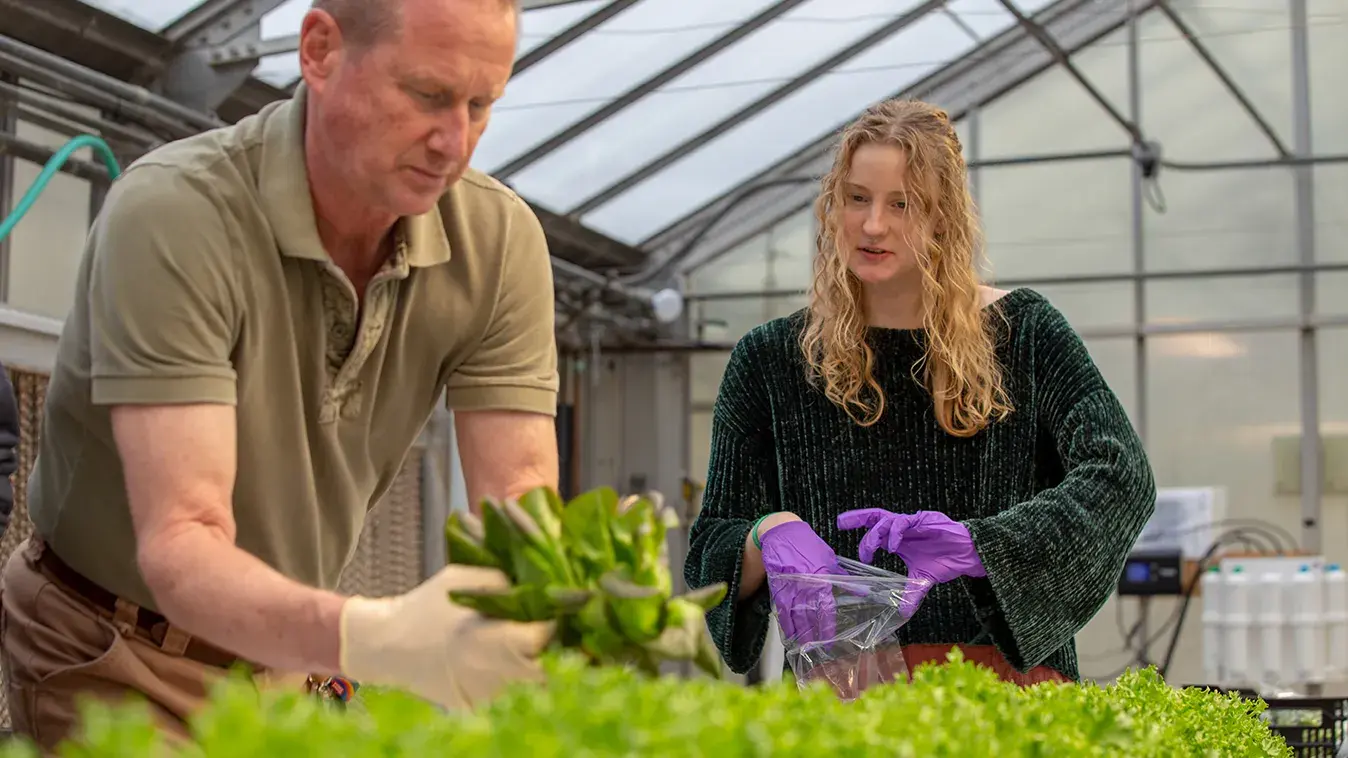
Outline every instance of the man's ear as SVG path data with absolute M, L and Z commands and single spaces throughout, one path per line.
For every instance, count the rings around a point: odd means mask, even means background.
M 301 75 L 306 85 L 315 92 L 321 92 L 340 64 L 344 50 L 344 40 L 340 29 L 334 18 L 324 10 L 310 10 L 305 15 L 301 27 L 298 49 Z

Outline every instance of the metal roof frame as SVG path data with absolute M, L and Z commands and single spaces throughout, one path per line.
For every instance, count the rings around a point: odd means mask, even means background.
M 776 19 L 807 0 L 781 0 L 762 9 L 759 13 L 625 92 L 576 123 L 562 130 L 539 145 L 514 158 L 493 174 L 502 180 L 506 180 L 632 105 L 639 100 Z
M 1130 18 L 1155 10 L 1164 14 L 1271 143 L 1281 160 L 1291 155 L 1282 140 L 1237 83 L 1216 60 L 1168 0 L 1138 0 L 1128 3 L 1093 0 L 1064 0 L 1040 12 L 1038 21 L 1026 17 L 1010 0 L 998 0 L 1016 19 L 1018 24 L 959 60 L 894 96 L 918 98 L 941 103 L 955 119 L 1002 96 L 1056 64 L 1063 65 L 1095 101 L 1114 119 L 1137 147 L 1144 142 L 1142 131 L 1113 107 L 1069 60 L 1069 56 L 1126 24 Z M 640 243 L 653 254 L 643 274 L 629 278 L 638 283 L 667 273 L 677 264 L 683 271 L 698 267 L 808 207 L 814 196 L 817 180 L 828 168 L 837 134 L 836 129 L 792 160 L 785 161 L 735 187 Z
M 784 161 L 711 200 L 697 210 L 640 243 L 642 248 L 652 252 L 647 274 L 665 273 L 673 264 L 688 269 L 761 233 L 764 229 L 808 207 L 816 194 L 817 179 L 828 170 L 839 130 L 846 124 L 844 120 L 836 129 Z M 954 119 L 1009 92 L 1059 63 L 1054 54 L 1021 23 L 1002 32 L 960 59 L 893 96 L 922 99 L 941 104 Z M 1131 5 L 1113 0 L 1062 0 L 1037 13 L 1037 22 L 1069 56 L 1123 26 L 1132 14 L 1140 14 L 1154 8 L 1160 0 L 1139 0 Z
M 830 71 L 891 37 L 945 4 L 947 0 L 925 0 L 912 9 L 812 66 L 782 85 L 660 155 L 651 159 L 613 184 L 597 192 L 566 211 L 567 215 L 579 216 L 602 205 L 738 125 L 771 107 Z
M 231 123 L 289 94 L 250 75 L 258 58 L 293 40 L 260 40 L 260 18 L 281 4 L 283 0 L 204 0 L 156 34 L 77 0 L 0 0 L 0 32 L 96 71 L 139 86 Z M 687 139 L 560 214 L 534 206 L 563 258 L 595 270 L 630 272 L 626 281 L 640 281 L 708 260 L 808 206 L 818 177 L 826 170 L 838 128 L 769 169 L 718 196 L 632 247 L 582 225 L 577 218 L 605 203 L 872 46 L 880 43 L 930 13 L 944 13 L 976 40 L 979 36 L 940 0 L 927 0 L 717 123 Z M 1075 69 L 1067 57 L 1123 25 L 1130 16 L 1156 9 L 1165 14 L 1270 140 L 1280 157 L 1289 155 L 1283 141 L 1166 0 L 1059 0 L 1029 18 L 1010 0 L 998 0 L 1017 22 L 962 57 L 895 95 L 937 101 L 956 118 L 999 97 L 1054 65 L 1062 64 L 1137 143 L 1141 132 L 1119 113 Z M 494 175 L 505 181 L 618 114 L 718 52 L 724 51 L 804 1 L 784 0 L 763 9 L 507 163 Z M 521 57 L 516 66 L 516 76 L 623 12 L 641 0 L 609 0 Z M 581 0 L 520 0 L 523 10 L 556 7 Z
M 178 48 L 167 38 L 77 0 L 0 0 L 0 35 L 51 54 L 50 66 L 71 63 L 141 89 L 128 90 L 129 97 L 121 98 L 128 112 L 162 91 L 162 78 Z M 641 264 L 646 256 L 642 251 L 587 228 L 565 216 L 534 206 L 557 257 L 590 269 L 628 270 Z M 213 114 L 194 110 L 198 126 L 209 129 L 208 121 L 234 122 L 257 111 L 269 103 L 290 96 L 283 90 L 249 76 L 223 99 Z M 199 14 L 194 10 L 180 19 L 180 29 L 197 29 L 193 21 L 231 10 L 240 12 L 240 0 L 216 3 Z M 110 120 L 121 120 L 115 107 L 108 115 Z M 241 0 L 245 3 L 273 3 L 277 0 Z M 136 117 L 124 119 L 136 124 Z

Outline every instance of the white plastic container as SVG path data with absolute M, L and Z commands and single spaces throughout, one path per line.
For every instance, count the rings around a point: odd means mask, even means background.
M 1330 681 L 1343 681 L 1348 678 L 1348 574 L 1337 564 L 1331 564 L 1326 567 L 1323 577 L 1324 593 L 1324 614 L 1326 645 L 1325 678 Z
M 1228 682 L 1223 647 L 1223 606 L 1224 578 L 1219 565 L 1215 565 L 1208 568 L 1202 576 L 1200 585 L 1202 608 L 1204 675 L 1206 681 L 1219 686 Z
M 1222 647 L 1226 658 L 1226 686 L 1256 684 L 1250 665 L 1249 631 L 1251 622 L 1251 579 L 1242 566 L 1238 564 L 1233 566 L 1224 580 L 1223 606 L 1222 610 L 1224 639 Z
M 1276 570 L 1263 570 L 1259 576 L 1255 598 L 1256 602 L 1255 627 L 1258 638 L 1259 657 L 1257 666 L 1252 666 L 1258 677 L 1257 683 L 1260 690 L 1286 684 L 1291 681 L 1290 672 L 1285 670 L 1284 635 L 1286 620 L 1284 613 L 1284 576 Z
M 1288 593 L 1290 604 L 1288 615 L 1294 640 L 1290 674 L 1290 681 L 1301 683 L 1323 683 L 1325 678 L 1324 661 L 1326 646 L 1324 619 L 1324 592 L 1323 573 L 1315 570 L 1310 564 L 1302 564 L 1292 576 Z

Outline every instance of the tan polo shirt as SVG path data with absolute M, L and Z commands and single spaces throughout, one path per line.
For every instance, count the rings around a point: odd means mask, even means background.
M 48 394 L 39 456 L 27 503 L 37 530 L 68 564 L 107 589 L 146 607 L 156 607 L 138 572 L 122 469 L 110 429 L 110 405 L 219 402 L 237 405 L 238 471 L 233 503 L 239 546 L 290 578 L 321 588 L 334 588 L 356 545 L 368 510 L 387 491 L 443 390 L 454 410 L 506 409 L 555 414 L 557 385 L 552 271 L 543 229 L 527 205 L 502 184 L 471 170 L 445 194 L 436 211 L 399 222 L 397 254 L 368 286 L 362 311 L 350 282 L 328 257 L 317 235 L 302 153 L 304 91 L 294 100 L 275 103 L 235 125 L 164 146 L 133 164 L 112 186 L 88 240 L 79 272 L 74 307 L 65 325 Z

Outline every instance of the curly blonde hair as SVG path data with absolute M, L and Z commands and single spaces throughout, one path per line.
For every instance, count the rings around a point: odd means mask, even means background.
M 983 306 L 976 262 L 982 251 L 982 238 L 966 179 L 966 167 L 959 138 L 945 110 L 917 100 L 889 100 L 872 106 L 843 131 L 831 170 L 823 179 L 814 210 L 818 223 L 812 294 L 800 343 L 813 382 L 822 381 L 826 396 L 863 427 L 875 424 L 884 413 L 885 397 L 873 374 L 875 355 L 866 341 L 862 285 L 848 267 L 850 252 L 842 234 L 841 219 L 845 185 L 854 153 L 862 145 L 874 143 L 898 146 L 908 158 L 909 211 L 919 214 L 926 244 L 915 245 L 923 286 L 923 329 L 927 338 L 923 357 L 912 367 L 933 398 L 936 419 L 944 431 L 956 437 L 970 437 L 1013 410 L 1003 384 L 990 314 Z

